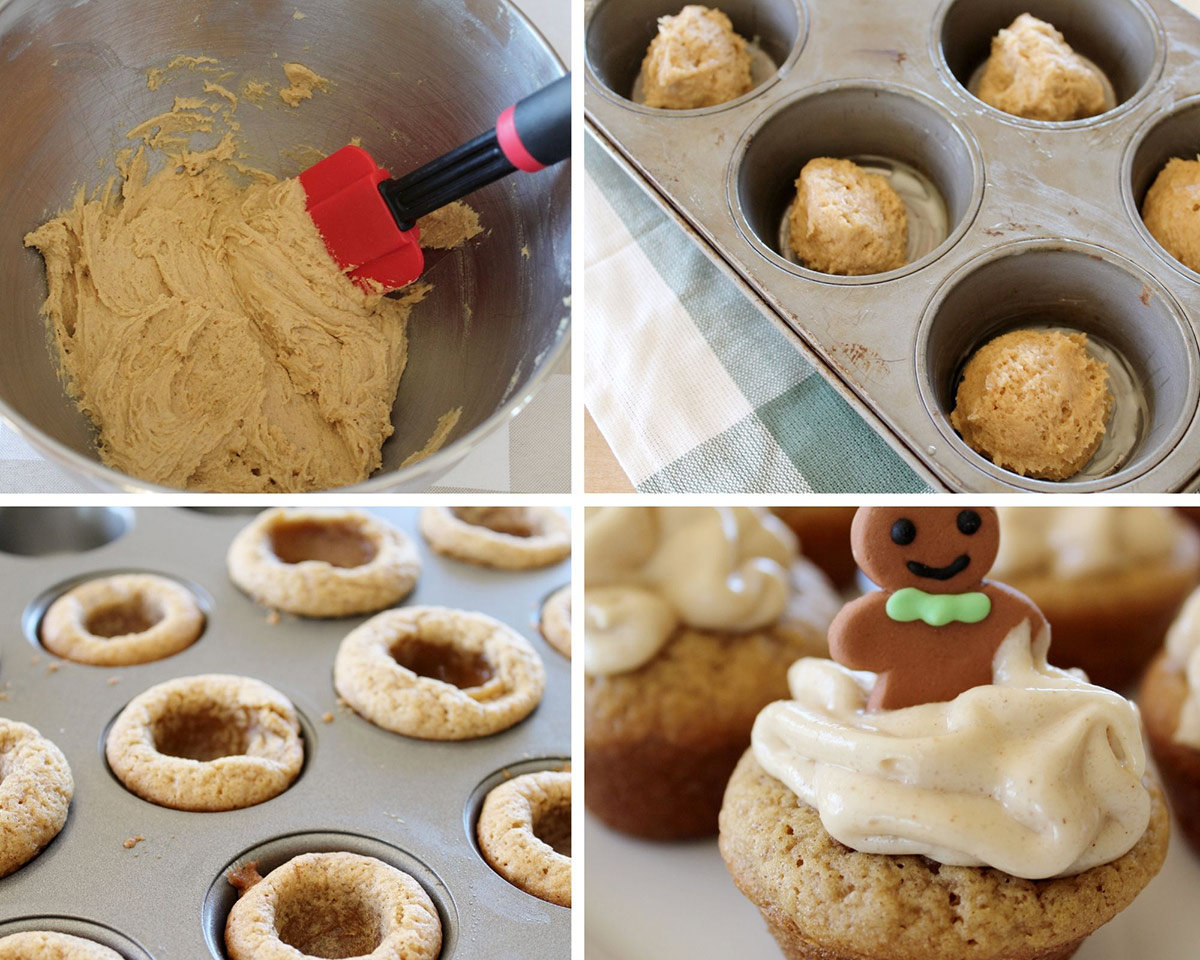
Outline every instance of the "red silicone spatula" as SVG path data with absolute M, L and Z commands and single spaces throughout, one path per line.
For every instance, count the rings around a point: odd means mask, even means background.
M 307 196 L 308 208 L 332 256 L 345 273 L 365 287 L 374 282 L 387 289 L 397 289 L 419 278 L 424 266 L 416 220 L 517 170 L 534 173 L 566 158 L 570 153 L 570 73 L 501 112 L 494 128 L 400 179 L 393 179 L 363 148 L 347 145 L 299 175 Z

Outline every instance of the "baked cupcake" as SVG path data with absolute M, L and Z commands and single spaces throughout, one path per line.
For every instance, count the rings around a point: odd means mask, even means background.
M 589 510 L 586 516 L 585 644 L 585 745 L 588 809 L 611 827 L 643 838 L 670 839 L 714 834 L 725 782 L 748 742 L 755 715 L 764 705 L 786 694 L 786 668 L 799 657 L 825 651 L 825 631 L 840 602 L 824 575 L 798 552 L 796 538 L 778 518 L 755 508 L 695 507 L 684 508 L 610 507 Z
M 786 957 L 828 960 L 931 960 L 1037 960 L 1070 957 L 1086 937 L 1130 903 L 1161 868 L 1168 842 L 1168 816 L 1158 787 L 1147 780 L 1137 708 L 1119 695 L 1045 663 L 1051 632 L 1033 602 L 1004 584 L 983 579 L 1000 540 L 996 513 L 986 509 L 872 507 L 859 510 L 854 527 L 855 554 L 867 574 L 884 588 L 845 606 L 829 630 L 832 660 L 804 658 L 788 671 L 792 699 L 767 706 L 754 724 L 753 741 L 730 780 L 721 815 L 720 850 L 739 889 L 758 906 Z
M 1092 682 L 1118 690 L 1135 683 L 1160 646 L 1180 605 L 1200 579 L 1200 534 L 1166 507 L 1000 507 L 999 512 L 1003 535 L 992 574 L 1031 597 L 1050 621 L 1054 639 L 1049 659 L 1057 666 L 1082 668 Z
M 1173 810 L 1186 838 L 1195 850 L 1200 854 L 1200 589 L 1191 595 L 1168 632 L 1165 648 L 1153 661 L 1143 681 L 1139 696 L 1148 741 Z
M 856 507 L 771 507 L 771 511 L 788 525 L 798 537 L 805 557 L 821 568 L 839 589 L 844 589 L 854 584 L 857 568 L 850 546 L 850 529 Z

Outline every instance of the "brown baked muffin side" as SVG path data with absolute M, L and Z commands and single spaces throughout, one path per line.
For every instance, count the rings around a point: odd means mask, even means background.
M 990 868 L 945 866 L 920 856 L 889 856 L 859 853 L 835 841 L 824 829 L 817 812 L 762 769 L 747 750 L 731 778 L 720 817 L 720 849 L 736 885 L 759 908 L 786 956 L 795 960 L 1046 960 L 1069 957 L 1086 937 L 1125 908 L 1161 868 L 1168 844 L 1169 820 L 1160 789 L 1151 781 L 1152 812 L 1149 827 L 1135 846 L 1121 858 L 1074 876 L 1038 881 L 1024 880 Z
M 1173 739 L 1183 704 L 1188 694 L 1187 680 L 1183 670 L 1171 663 L 1164 651 L 1152 663 L 1146 673 L 1138 697 L 1147 738 L 1173 812 L 1187 840 L 1196 852 L 1200 855 L 1200 751 Z
M 804 556 L 820 567 L 839 589 L 844 589 L 854 582 L 857 571 L 850 544 L 850 527 L 857 507 L 772 507 L 770 511 L 784 521 L 798 535 Z
M 1132 686 L 1163 643 L 1166 633 L 1185 599 L 1200 580 L 1200 532 L 1184 527 L 1172 556 L 1161 562 L 1116 573 L 1069 581 L 1048 576 L 1003 578 L 1009 585 L 1029 596 L 1041 609 L 1051 625 L 1050 662 L 1059 667 L 1082 667 L 1092 682 L 1118 691 Z
M 681 839 L 715 834 L 725 783 L 748 743 L 756 715 L 767 703 L 788 697 L 786 670 L 799 657 L 826 653 L 824 631 L 791 614 L 771 630 L 730 636 L 681 628 L 657 657 L 635 672 L 585 679 L 585 741 L 586 807 L 603 822 L 626 833 L 653 839 Z

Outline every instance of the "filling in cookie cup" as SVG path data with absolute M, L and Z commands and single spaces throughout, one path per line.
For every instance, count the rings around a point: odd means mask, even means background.
M 192 592 L 180 583 L 165 577 L 146 574 L 121 574 L 87 581 L 70 589 L 51 604 L 41 622 L 39 634 L 42 645 L 53 654 L 76 662 L 99 666 L 130 666 L 160 660 L 180 652 L 196 641 L 204 630 L 205 616 Z
M 293 520 L 281 515 L 268 529 L 272 551 L 278 559 L 287 564 L 295 564 L 307 561 L 320 561 L 339 568 L 353 568 L 362 566 L 374 559 L 378 551 L 377 544 L 362 524 L 353 517 L 342 517 L 320 520 L 312 517 Z
M 567 557 L 570 552 L 570 527 L 567 518 L 557 510 L 543 507 L 428 507 L 421 512 L 420 529 L 435 551 L 469 563 L 503 569 L 525 569 L 551 565 Z
M 369 957 L 373 960 L 430 960 L 440 952 L 442 939 L 441 923 L 431 899 L 412 877 L 374 858 L 347 853 L 313 853 L 294 858 L 261 879 L 253 869 L 240 871 L 229 878 L 242 895 L 231 911 L 226 926 L 226 944 L 231 960 L 280 960 L 299 957 L 330 958 Z
M 483 804 L 477 828 L 477 836 L 482 854 L 491 867 L 512 884 L 541 899 L 567 907 L 571 907 L 571 775 L 569 771 L 542 771 L 516 777 L 490 790 Z
M 342 642 L 335 661 L 334 684 L 342 698 L 368 721 L 393 732 L 424 739 L 457 740 L 491 735 L 524 719 L 539 704 L 545 685 L 544 666 L 529 642 L 510 628 L 486 615 L 435 607 L 412 607 L 379 614 L 350 633 Z
M 155 804 L 181 810 L 212 811 L 239 809 L 267 801 L 286 790 L 300 774 L 305 750 L 297 713 L 286 697 L 260 681 L 235 676 L 207 675 L 173 680 L 151 688 L 131 701 L 115 720 L 107 736 L 105 750 L 111 770 L 129 791 Z

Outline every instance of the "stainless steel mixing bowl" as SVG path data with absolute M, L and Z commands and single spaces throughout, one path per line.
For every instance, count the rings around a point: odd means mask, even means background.
M 199 92 L 201 77 L 184 74 L 154 92 L 147 88 L 146 73 L 182 54 L 216 57 L 238 85 L 247 78 L 282 80 L 281 63 L 299 60 L 335 82 L 331 90 L 292 110 L 276 99 L 261 110 L 244 103 L 237 113 L 252 161 L 280 174 L 295 174 L 307 164 L 299 145 L 330 152 L 355 137 L 396 175 L 491 127 L 501 109 L 563 73 L 563 66 L 539 33 L 505 0 L 54 0 L 0 0 L 0 338 L 0 416 L 46 454 L 98 489 L 162 490 L 104 467 L 98 459 L 91 425 L 64 393 L 39 307 L 46 294 L 42 258 L 22 245 L 22 236 L 69 203 L 77 187 L 103 183 L 127 129 L 170 106 L 175 95 Z M 436 262 L 426 274 L 435 290 L 414 312 L 409 328 L 409 358 L 393 411 L 394 434 L 384 445 L 382 470 L 353 490 L 420 490 L 448 471 L 473 445 L 525 406 L 567 344 L 570 259 L 570 163 L 532 175 L 517 174 L 472 196 L 488 234 Z M 400 465 L 432 436 L 439 415 L 461 405 L 461 418 L 444 450 L 408 468 Z

